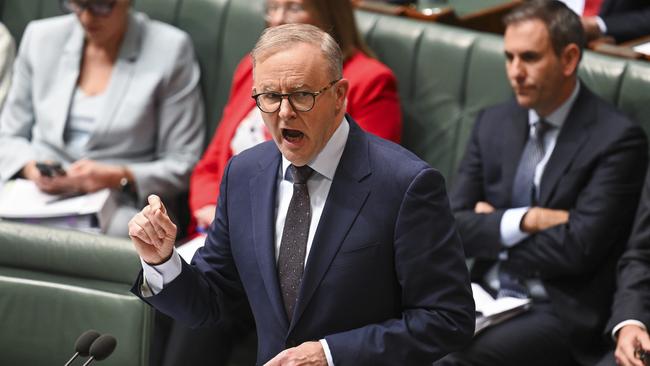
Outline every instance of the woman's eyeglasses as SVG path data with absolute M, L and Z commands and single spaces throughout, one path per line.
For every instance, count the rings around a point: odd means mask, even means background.
M 84 10 L 88 10 L 92 15 L 104 17 L 109 15 L 112 11 L 115 5 L 116 0 L 61 0 L 61 7 L 64 11 L 73 13 L 77 14 L 81 14 Z
M 299 3 L 294 2 L 290 2 L 285 4 L 279 4 L 275 2 L 271 2 L 266 6 L 265 19 L 268 23 L 270 21 L 278 15 L 281 15 L 284 20 L 288 22 L 292 22 L 300 16 L 306 11 L 303 5 Z

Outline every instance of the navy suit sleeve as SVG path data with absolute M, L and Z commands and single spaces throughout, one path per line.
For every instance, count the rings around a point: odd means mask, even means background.
M 252 322 L 249 306 L 239 276 L 230 251 L 230 244 L 228 226 L 228 217 L 226 207 L 228 178 L 222 180 L 220 195 L 217 206 L 217 213 L 212 225 L 204 247 L 199 250 L 201 255 L 196 254 L 191 265 L 181 261 L 183 265 L 180 275 L 170 283 L 164 287 L 160 293 L 151 297 L 142 298 L 139 288 L 143 277 L 139 277 L 132 291 L 138 296 L 158 310 L 191 327 L 199 327 L 215 323 L 221 319 L 235 317 L 239 320 L 250 324 Z M 225 177 L 227 177 L 230 167 L 230 163 L 226 169 Z
M 394 249 L 394 263 L 396 274 L 401 290 L 401 316 L 386 321 L 331 335 L 325 337 L 332 352 L 335 365 L 426 365 L 450 352 L 463 348 L 470 341 L 474 331 L 475 313 L 463 251 L 450 209 L 443 179 L 439 173 L 427 167 L 414 177 L 402 200 L 395 228 Z
M 624 245 L 620 241 L 628 235 L 638 203 L 639 196 L 643 182 L 647 160 L 647 145 L 645 135 L 639 126 L 629 126 L 621 131 L 608 131 L 610 135 L 617 136 L 599 156 L 595 157 L 594 164 L 589 173 L 580 171 L 564 175 L 558 186 L 579 190 L 575 204 L 569 207 L 570 218 L 568 224 L 555 226 L 531 236 L 509 251 L 509 262 L 523 272 L 545 279 L 568 275 L 577 275 L 593 271 L 612 250 L 616 245 Z M 584 183 L 577 182 L 586 179 Z
M 505 210 L 499 209 L 489 214 L 476 214 L 473 209 L 478 201 L 489 201 L 484 188 L 483 164 L 484 158 L 481 154 L 480 141 L 479 137 L 482 126 L 483 113 L 479 113 L 475 124 L 462 161 L 460 165 L 458 175 L 451 195 L 452 209 L 456 217 L 465 252 L 468 257 L 486 259 L 496 259 L 501 248 L 500 239 L 500 222 Z
M 646 5 L 645 9 L 631 10 L 624 12 L 610 14 L 601 16 L 607 28 L 606 34 L 615 38 L 616 42 L 618 43 L 642 37 L 650 34 L 650 6 Z
M 605 333 L 610 334 L 614 327 L 624 320 L 633 319 L 641 321 L 650 329 L 650 180 L 646 178 L 644 189 L 632 234 L 627 249 L 619 262 L 619 267 L 617 289 L 612 310 L 612 314 Z

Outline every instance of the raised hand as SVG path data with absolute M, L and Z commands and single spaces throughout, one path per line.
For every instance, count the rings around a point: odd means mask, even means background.
M 140 257 L 147 263 L 151 265 L 157 265 L 165 262 L 171 257 L 177 232 L 177 227 L 171 220 L 168 215 L 165 207 L 160 198 L 155 195 L 148 196 L 148 205 L 131 219 L 128 225 L 129 229 L 129 234 Z

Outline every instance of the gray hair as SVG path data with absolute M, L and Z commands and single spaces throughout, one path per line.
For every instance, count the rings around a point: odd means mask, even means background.
M 292 46 L 298 44 L 309 44 L 320 48 L 327 62 L 327 68 L 333 80 L 341 79 L 342 75 L 342 52 L 338 44 L 328 33 L 323 31 L 317 27 L 307 24 L 286 24 L 278 26 L 267 28 L 260 37 L 251 53 L 253 60 L 253 68 L 256 63 L 269 57 L 278 51 L 287 49 Z
M 586 43 L 586 39 L 580 18 L 562 2 L 555 0 L 532 0 L 521 5 L 516 8 L 503 19 L 506 26 L 524 21 L 537 19 L 543 22 L 546 26 L 549 33 L 551 43 L 556 55 L 560 56 L 565 48 L 570 44 L 576 44 L 580 50 L 580 57 L 582 57 L 583 51 Z

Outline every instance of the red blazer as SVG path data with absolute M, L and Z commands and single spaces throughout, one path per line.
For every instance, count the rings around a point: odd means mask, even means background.
M 348 95 L 348 112 L 363 129 L 386 139 L 399 143 L 401 136 L 401 114 L 397 91 L 397 81 L 391 70 L 378 61 L 358 51 L 343 64 L 343 76 L 351 83 Z M 251 56 L 246 56 L 240 63 L 235 71 L 228 102 L 223 111 L 222 119 L 210 144 L 195 168 L 191 176 L 189 201 L 191 211 L 193 212 L 207 205 L 216 205 L 221 179 L 228 160 L 233 156 L 230 146 L 230 142 L 241 122 L 255 105 L 255 101 L 250 97 L 253 85 L 252 60 Z

